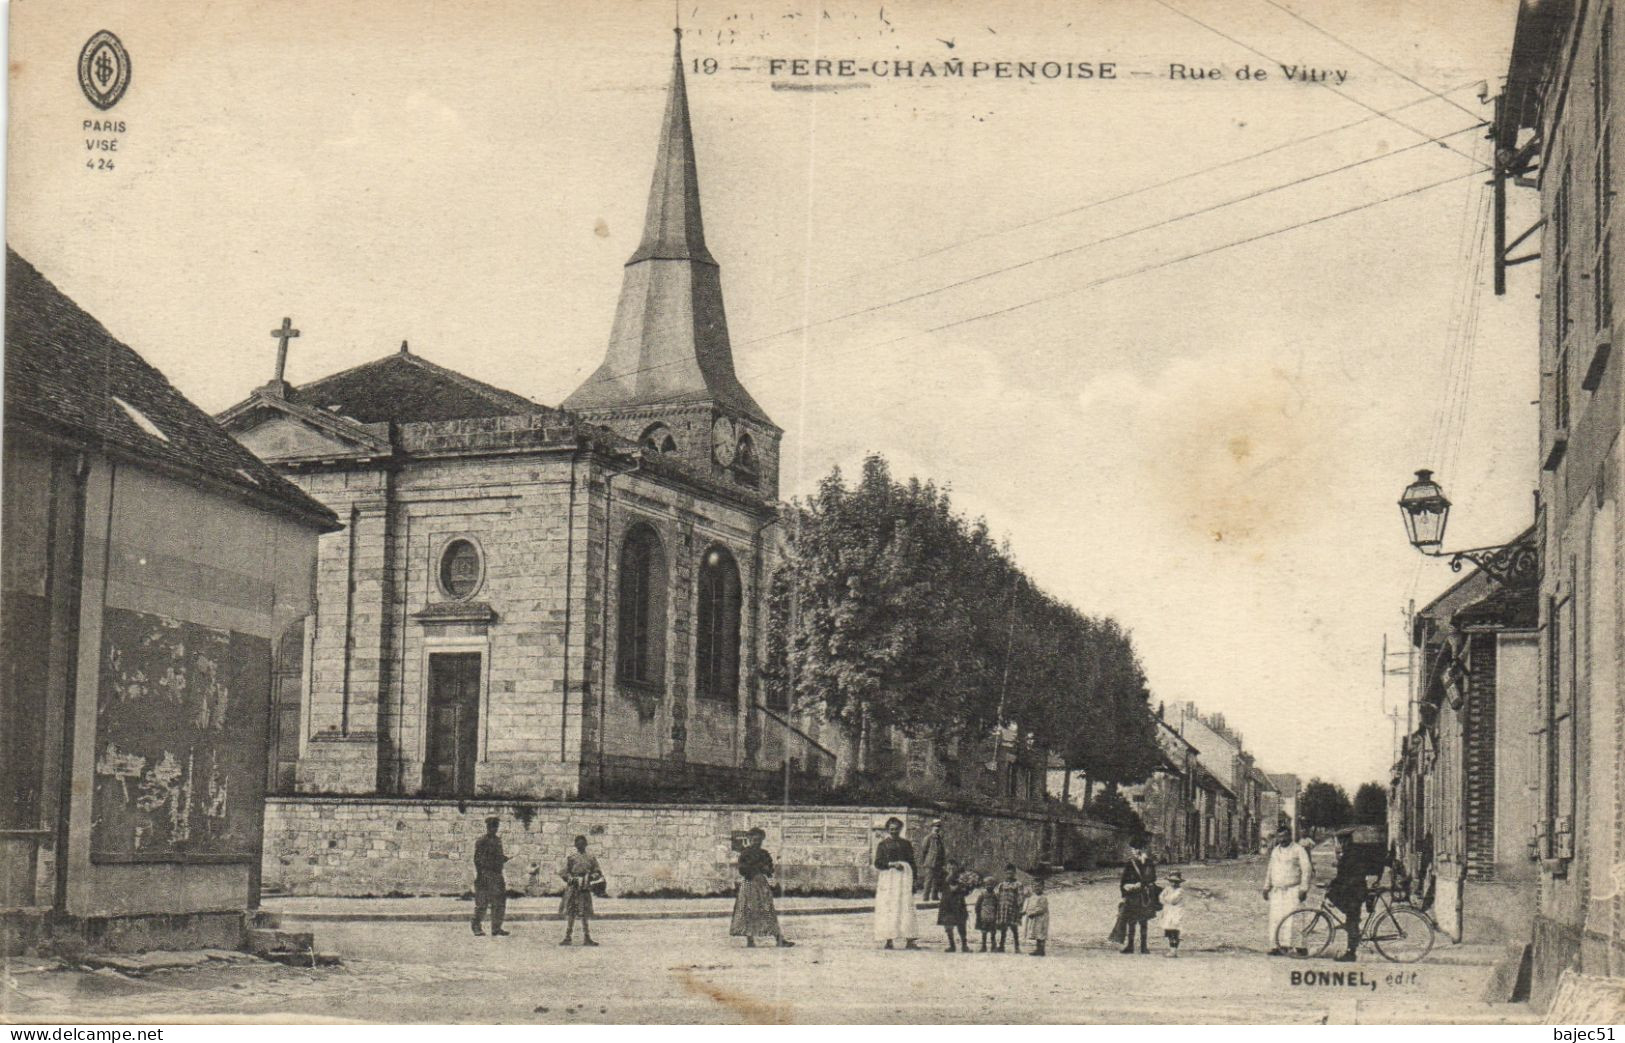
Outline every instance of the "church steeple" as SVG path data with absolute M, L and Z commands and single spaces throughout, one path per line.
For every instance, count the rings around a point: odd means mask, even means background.
M 686 91 L 679 29 L 642 239 L 624 268 L 623 285 L 606 356 L 598 370 L 563 403 L 565 408 L 602 420 L 610 413 L 647 419 L 658 411 L 691 412 L 702 405 L 718 415 L 757 423 L 778 431 L 735 375 L 723 301 L 719 267 L 704 242 L 696 161 Z
M 686 93 L 679 27 L 677 34 L 671 83 L 660 137 L 642 241 L 628 264 L 650 259 L 689 260 L 716 265 L 704 242 L 696 163 Z

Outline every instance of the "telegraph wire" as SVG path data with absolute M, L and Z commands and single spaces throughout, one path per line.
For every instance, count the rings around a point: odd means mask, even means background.
M 1165 0 L 1154 0 L 1161 6 L 1181 16 L 1203 28 L 1277 65 L 1281 64 L 1277 59 L 1201 20 Z M 1324 81 L 1316 81 L 1323 87 L 1335 94 L 1377 115 L 1385 115 L 1373 106 L 1348 93 L 1341 91 Z M 1411 133 L 1425 137 L 1427 133 L 1388 114 L 1384 117 Z M 1441 146 L 1447 148 L 1459 155 L 1477 162 L 1476 158 L 1441 143 Z
M 1401 192 L 1283 227 L 1177 257 L 1169 260 L 1148 264 L 1132 270 L 1088 282 L 1078 287 L 984 314 L 939 325 L 923 332 L 935 332 L 1004 314 L 1066 295 L 1206 256 L 1236 247 L 1247 245 L 1278 235 L 1365 210 L 1386 203 L 1409 197 L 1460 180 L 1487 172 L 1490 168 L 1482 167 L 1478 169 L 1455 175 Z
M 1122 192 L 1040 217 L 1029 219 L 1009 227 L 967 237 L 896 262 L 849 275 L 818 285 L 822 289 L 864 276 L 872 275 L 992 238 L 996 238 L 1166 187 L 1229 167 L 1234 166 L 1371 122 L 1434 100 L 1444 100 L 1477 119 L 1482 119 L 1482 115 L 1466 109 L 1445 96 L 1470 86 L 1479 81 L 1470 81 L 1441 93 L 1429 91 L 1428 95 L 1376 114 L 1297 138 L 1248 154 L 1156 182 L 1131 188 Z
M 1447 92 L 1438 92 L 1388 64 L 1373 56 L 1304 17 L 1276 0 L 1263 0 L 1265 2 L 1338 44 L 1353 53 L 1373 63 L 1413 85 L 1446 102 L 1463 112 L 1476 117 L 1480 114 L 1446 97 Z
M 1457 253 L 1457 284 L 1452 296 L 1451 320 L 1446 329 L 1444 351 L 1440 354 L 1438 383 L 1442 387 L 1441 400 L 1432 424 L 1424 463 L 1446 473 L 1453 467 L 1453 461 L 1444 458 L 1459 388 L 1463 339 L 1470 325 L 1476 336 L 1475 305 L 1482 303 L 1478 287 L 1483 268 L 1489 222 L 1488 196 L 1483 185 L 1475 192 L 1464 197 Z M 1407 585 L 1407 597 L 1413 600 L 1419 587 L 1426 559 L 1418 554 Z
M 1385 153 L 1314 174 L 1301 177 L 1231 199 L 1037 257 L 994 269 L 941 286 L 852 311 L 755 336 L 732 345 L 737 348 L 764 343 L 799 332 L 898 306 L 1039 263 L 1133 235 L 1156 230 L 1186 220 L 1348 170 L 1399 156 L 1437 141 L 1469 132 L 1485 125 L 1479 123 Z M 686 364 L 686 360 L 675 360 L 589 379 L 581 388 L 619 381 L 664 368 Z M 664 329 L 674 330 L 680 327 L 674 323 Z
M 883 340 L 859 344 L 843 350 L 826 353 L 822 359 L 838 358 L 860 351 L 868 351 L 950 329 L 993 318 L 1126 279 L 1264 240 L 1420 194 L 1489 171 L 1488 167 L 1481 168 L 1450 176 L 1385 196 L 1284 226 L 1098 278 L 1064 290 Z M 678 395 L 647 401 L 647 406 L 678 401 L 685 396 Z
M 1444 135 L 1273 186 L 1253 191 L 1222 202 L 1199 208 L 1173 217 L 1077 244 L 888 301 L 813 321 L 806 325 L 793 327 L 740 342 L 742 346 L 759 343 L 802 330 L 872 313 L 932 296 L 1141 233 L 1155 230 L 1177 221 L 1200 216 L 1326 177 L 1409 152 L 1426 145 L 1478 129 L 1487 124 L 1481 122 Z
M 1234 166 L 1350 129 L 1443 97 L 1430 92 L 1426 97 L 1415 99 L 1392 109 L 1294 139 L 1242 156 L 1086 203 L 1041 217 L 1030 219 L 1007 228 L 981 233 L 881 266 L 851 273 L 818 283 L 808 283 L 799 289 L 767 298 L 766 304 L 800 297 L 806 302 L 814 289 L 827 289 L 868 276 L 886 272 L 985 240 L 1009 234 L 1140 195 Z M 657 366 L 596 378 L 587 383 L 608 382 L 650 371 Z M 655 333 L 670 332 L 679 328 L 681 324 L 673 323 L 654 329 Z M 1458 91 L 1479 81 L 1471 81 L 1450 89 L 1446 94 Z M 760 342 L 762 338 L 754 338 L 736 345 L 741 347 Z M 1469 127 L 1440 137 L 1447 137 L 1473 128 Z M 1391 151 L 1378 158 L 1399 154 Z M 795 332 L 800 326 L 782 332 Z
M 1443 386 L 1443 399 L 1434 421 L 1428 448 L 1429 460 L 1440 467 L 1449 429 L 1450 405 L 1453 399 L 1461 350 L 1460 339 L 1466 324 L 1473 298 L 1477 274 L 1481 271 L 1483 242 L 1487 226 L 1487 211 L 1484 187 L 1480 187 L 1475 199 L 1471 194 L 1464 201 L 1463 238 L 1458 246 L 1457 285 L 1452 297 L 1451 323 L 1447 328 L 1445 349 L 1441 359 L 1440 380 Z M 1470 211 L 1474 220 L 1468 233 L 1465 218 Z
M 1480 280 L 1482 275 L 1489 224 L 1486 193 L 1481 187 L 1478 194 L 1477 221 L 1471 255 L 1462 267 L 1464 277 L 1461 318 L 1450 354 L 1450 368 L 1433 452 L 1444 470 L 1454 468 L 1465 420 L 1477 323 L 1481 308 Z

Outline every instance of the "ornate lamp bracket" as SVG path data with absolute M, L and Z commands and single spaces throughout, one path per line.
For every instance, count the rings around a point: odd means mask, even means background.
M 1538 550 L 1531 540 L 1521 540 L 1510 544 L 1435 553 L 1428 556 L 1448 557 L 1451 570 L 1459 573 L 1468 562 L 1485 572 L 1496 584 L 1513 589 L 1531 589 L 1539 584 L 1540 566 Z

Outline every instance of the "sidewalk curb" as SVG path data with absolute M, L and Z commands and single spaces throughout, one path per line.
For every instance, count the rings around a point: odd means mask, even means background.
M 468 913 L 427 912 L 419 913 L 358 912 L 352 913 L 326 911 L 302 913 L 267 910 L 280 924 L 358 922 L 389 923 L 469 923 L 472 911 L 472 904 Z M 733 915 L 730 907 L 700 910 L 682 910 L 594 912 L 593 921 L 651 921 L 729 919 Z M 871 904 L 858 906 L 822 906 L 776 909 L 779 917 L 871 914 L 875 908 Z M 504 917 L 504 923 L 547 922 L 560 920 L 561 916 L 555 911 L 510 911 Z M 920 911 L 936 909 L 935 903 L 915 907 Z
M 262 911 L 273 916 L 279 925 L 288 924 L 362 922 L 383 923 L 468 923 L 473 910 L 451 912 L 319 911 L 278 910 L 272 900 Z M 730 919 L 732 909 L 719 907 L 705 910 L 615 911 L 594 913 L 593 919 L 605 921 L 657 921 Z M 871 903 L 859 905 L 783 907 L 776 910 L 780 917 L 872 914 L 875 906 Z M 510 909 L 503 921 L 511 923 L 556 921 L 561 917 L 553 911 L 514 910 Z M 1079 874 L 1073 886 L 1116 881 L 1118 874 L 1117 869 L 1096 870 Z M 922 913 L 937 909 L 937 902 L 918 902 L 915 908 Z

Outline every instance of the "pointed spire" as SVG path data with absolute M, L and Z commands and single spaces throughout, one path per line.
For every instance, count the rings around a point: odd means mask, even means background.
M 704 243 L 696 162 L 686 92 L 681 45 L 683 31 L 677 26 L 672 75 L 660 137 L 642 241 L 627 265 L 650 259 L 687 260 L 716 264 Z
M 771 421 L 741 384 L 735 374 L 722 293 L 720 268 L 705 246 L 693 143 L 683 70 L 680 28 L 642 241 L 624 269 L 622 290 L 605 359 L 594 374 L 563 402 L 566 409 L 588 412 L 660 405 L 676 409 L 705 405 L 770 425 Z

